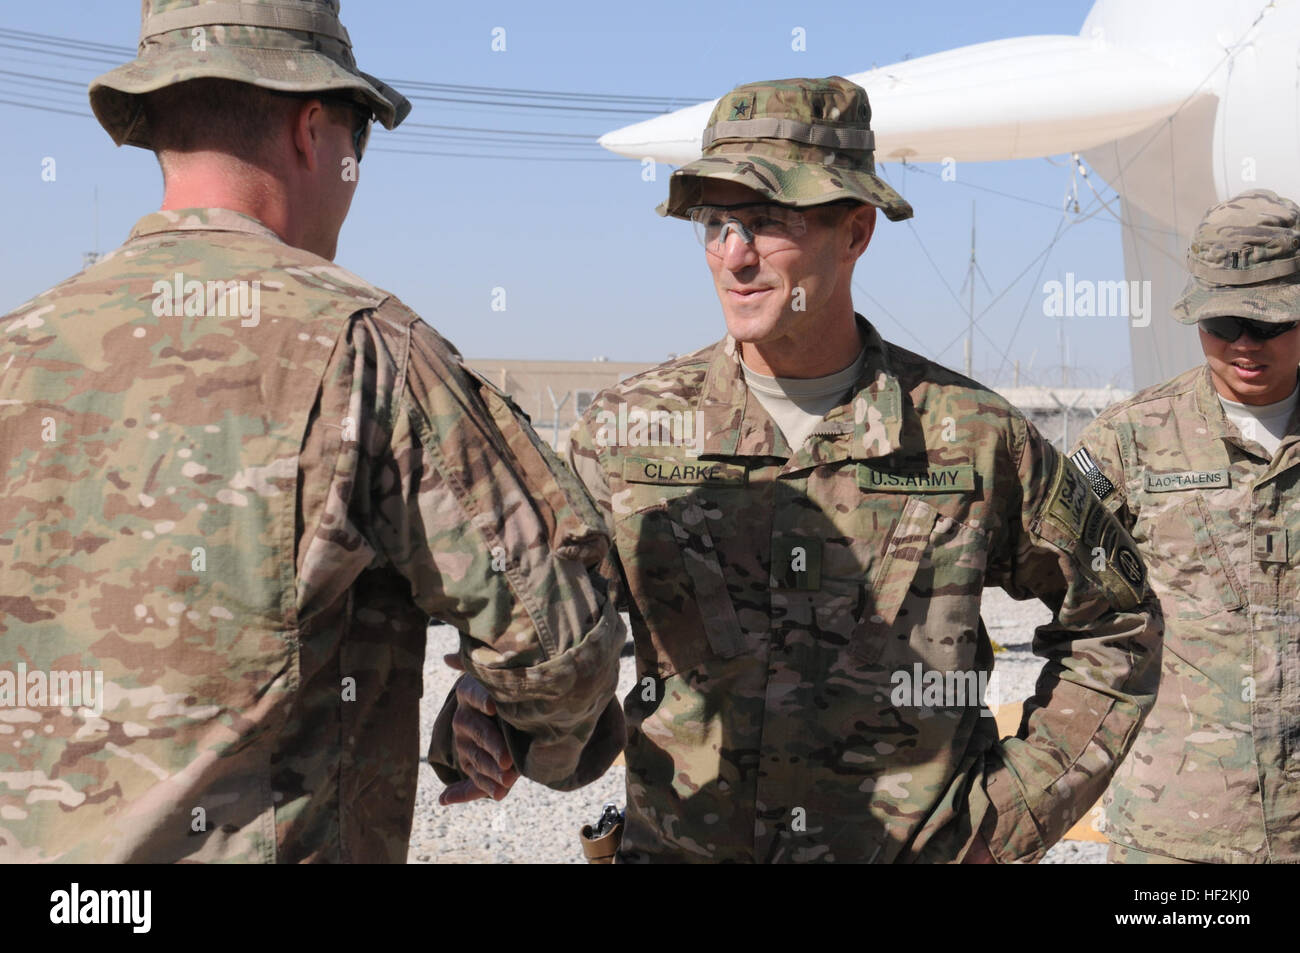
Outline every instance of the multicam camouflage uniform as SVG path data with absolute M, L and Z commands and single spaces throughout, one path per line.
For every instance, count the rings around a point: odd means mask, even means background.
M 397 299 L 321 257 L 287 245 L 255 219 L 220 208 L 154 213 L 138 223 L 126 244 L 92 267 L 0 319 L 0 449 L 0 861 L 403 861 L 407 850 L 418 764 L 418 708 L 427 623 L 431 614 L 458 626 L 465 665 L 494 695 L 515 760 L 524 774 L 563 789 L 602 774 L 621 746 L 621 716 L 613 696 L 624 633 L 603 581 L 591 573 L 608 547 L 607 533 L 581 488 L 506 399 L 463 366 L 456 350 Z M 15 691 L 12 677 L 23 670 L 33 689 L 58 672 L 99 673 L 103 696 L 72 702 Z M 449 718 L 442 718 L 431 754 L 455 775 Z
M 628 814 L 620 860 L 921 861 L 959 859 L 983 821 L 994 853 L 1001 860 L 1037 860 L 1100 795 L 1152 699 L 1158 630 L 1139 603 L 1143 573 L 1125 535 L 1098 504 L 1085 483 L 1018 413 L 992 392 L 884 341 L 864 321 L 868 360 L 852 397 L 830 412 L 816 434 L 795 452 L 745 387 L 733 339 L 634 377 L 599 397 L 571 440 L 572 463 L 610 519 L 627 588 L 638 662 L 638 684 L 628 696 Z M 989 672 L 994 656 L 978 611 L 983 587 L 1000 584 L 1018 598 L 1038 596 L 1060 611 L 1034 646 L 1048 661 L 1017 738 L 1000 741 L 992 718 L 982 717 L 974 691 L 967 705 L 900 706 L 891 701 L 897 671 Z M 664 411 L 670 420 L 697 418 L 705 439 L 698 458 L 679 446 L 618 445 L 615 423 L 621 413 Z
M 571 464 L 611 521 L 636 644 L 638 682 L 625 701 L 629 724 L 627 821 L 619 860 L 915 862 L 963 859 L 981 829 L 998 861 L 1037 860 L 1100 795 L 1154 699 L 1159 628 L 1132 543 L 1073 468 L 1007 403 L 989 390 L 885 341 L 859 316 L 867 357 L 855 386 L 802 446 L 792 448 L 745 384 L 733 337 L 627 380 L 598 397 L 570 439 Z M 824 141 L 861 142 L 868 110 L 862 89 L 836 77 L 744 86 L 719 102 L 704 141 L 734 114 L 791 120 L 783 126 L 722 126 L 746 153 L 733 160 L 715 143 L 700 163 L 789 204 L 842 190 L 905 217 L 911 209 L 869 171 L 870 155 L 799 160 L 804 171 L 782 173 L 784 141 L 762 142 L 767 128 Z M 1034 649 L 1048 660 L 1016 737 L 1002 740 L 973 688 L 965 698 L 894 698 L 898 672 L 988 673 L 993 650 L 979 615 L 981 592 L 989 584 L 1049 603 L 1056 618 L 1038 631 Z M 692 163 L 675 174 L 666 211 L 680 215 L 699 194 Z M 829 115 L 845 116 L 845 129 L 828 124 Z
M 1165 616 L 1163 667 L 1157 704 L 1106 795 L 1108 835 L 1116 846 L 1112 858 L 1220 862 L 1300 862 L 1300 552 L 1300 420 L 1293 414 L 1281 444 L 1273 455 L 1228 420 L 1207 367 L 1201 365 L 1107 410 L 1081 435 L 1074 458 L 1137 542 Z M 1273 322 L 1300 320 L 1300 206 L 1259 189 L 1212 208 L 1197 231 L 1188 259 L 1193 276 L 1174 314 L 1185 323 L 1226 314 Z

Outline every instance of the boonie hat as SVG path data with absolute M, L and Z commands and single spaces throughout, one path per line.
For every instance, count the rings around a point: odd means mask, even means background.
M 142 24 L 137 59 L 97 78 L 90 84 L 89 97 L 95 116 L 117 143 L 150 148 L 152 143 L 140 96 L 168 86 L 200 78 L 222 78 L 282 92 L 334 93 L 366 103 L 382 126 L 393 130 L 410 113 L 411 105 L 405 97 L 374 77 L 357 69 L 348 33 L 339 20 L 339 0 L 142 0 Z
M 1204 318 L 1235 316 L 1272 324 L 1300 320 L 1300 205 L 1263 188 L 1244 192 L 1210 209 L 1198 226 L 1188 251 L 1187 264 L 1191 275 L 1182 296 L 1172 309 L 1174 317 L 1183 324 L 1192 324 Z
M 879 207 L 894 222 L 912 217 L 912 207 L 874 172 L 874 134 L 870 127 L 871 108 L 865 89 L 840 76 L 817 79 L 797 78 L 741 85 L 722 97 L 713 109 L 703 135 L 703 156 L 675 171 L 670 178 L 668 199 L 657 208 L 658 214 L 686 218 L 688 209 L 699 204 L 704 178 L 737 182 L 778 203 L 798 207 L 813 206 L 849 198 Z

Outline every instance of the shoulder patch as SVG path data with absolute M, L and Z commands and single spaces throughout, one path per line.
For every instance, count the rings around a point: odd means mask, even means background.
M 1136 547 L 1115 516 L 1091 493 L 1083 475 L 1078 472 L 1078 461 L 1072 457 L 1075 467 L 1059 460 L 1043 513 L 1045 521 L 1067 534 L 1067 549 L 1072 548 L 1078 565 L 1089 570 L 1107 591 L 1114 606 L 1126 610 L 1139 603 L 1145 588 L 1146 572 Z
M 1088 481 L 1093 491 L 1099 499 L 1104 501 L 1109 495 L 1115 491 L 1115 487 L 1102 473 L 1085 448 L 1082 447 L 1069 457 L 1075 465 Z

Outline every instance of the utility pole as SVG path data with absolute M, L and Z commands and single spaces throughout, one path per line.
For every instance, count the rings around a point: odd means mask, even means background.
M 972 222 L 969 264 L 963 288 L 968 290 L 968 332 L 964 349 L 966 377 L 973 377 L 973 337 L 975 318 L 974 313 L 975 281 L 977 273 L 992 294 L 992 290 L 978 265 L 976 253 L 976 203 L 972 200 Z
M 972 220 L 970 258 L 968 269 L 967 280 L 969 288 L 968 323 L 965 375 L 971 378 L 973 370 L 973 337 L 974 315 L 975 273 L 977 267 L 976 260 L 976 203 L 972 199 Z

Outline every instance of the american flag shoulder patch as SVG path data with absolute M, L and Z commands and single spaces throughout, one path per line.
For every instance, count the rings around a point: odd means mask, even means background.
M 1081 448 L 1069 457 L 1081 473 L 1085 476 L 1094 492 L 1100 500 L 1104 500 L 1115 491 L 1115 487 L 1102 473 L 1085 448 Z

